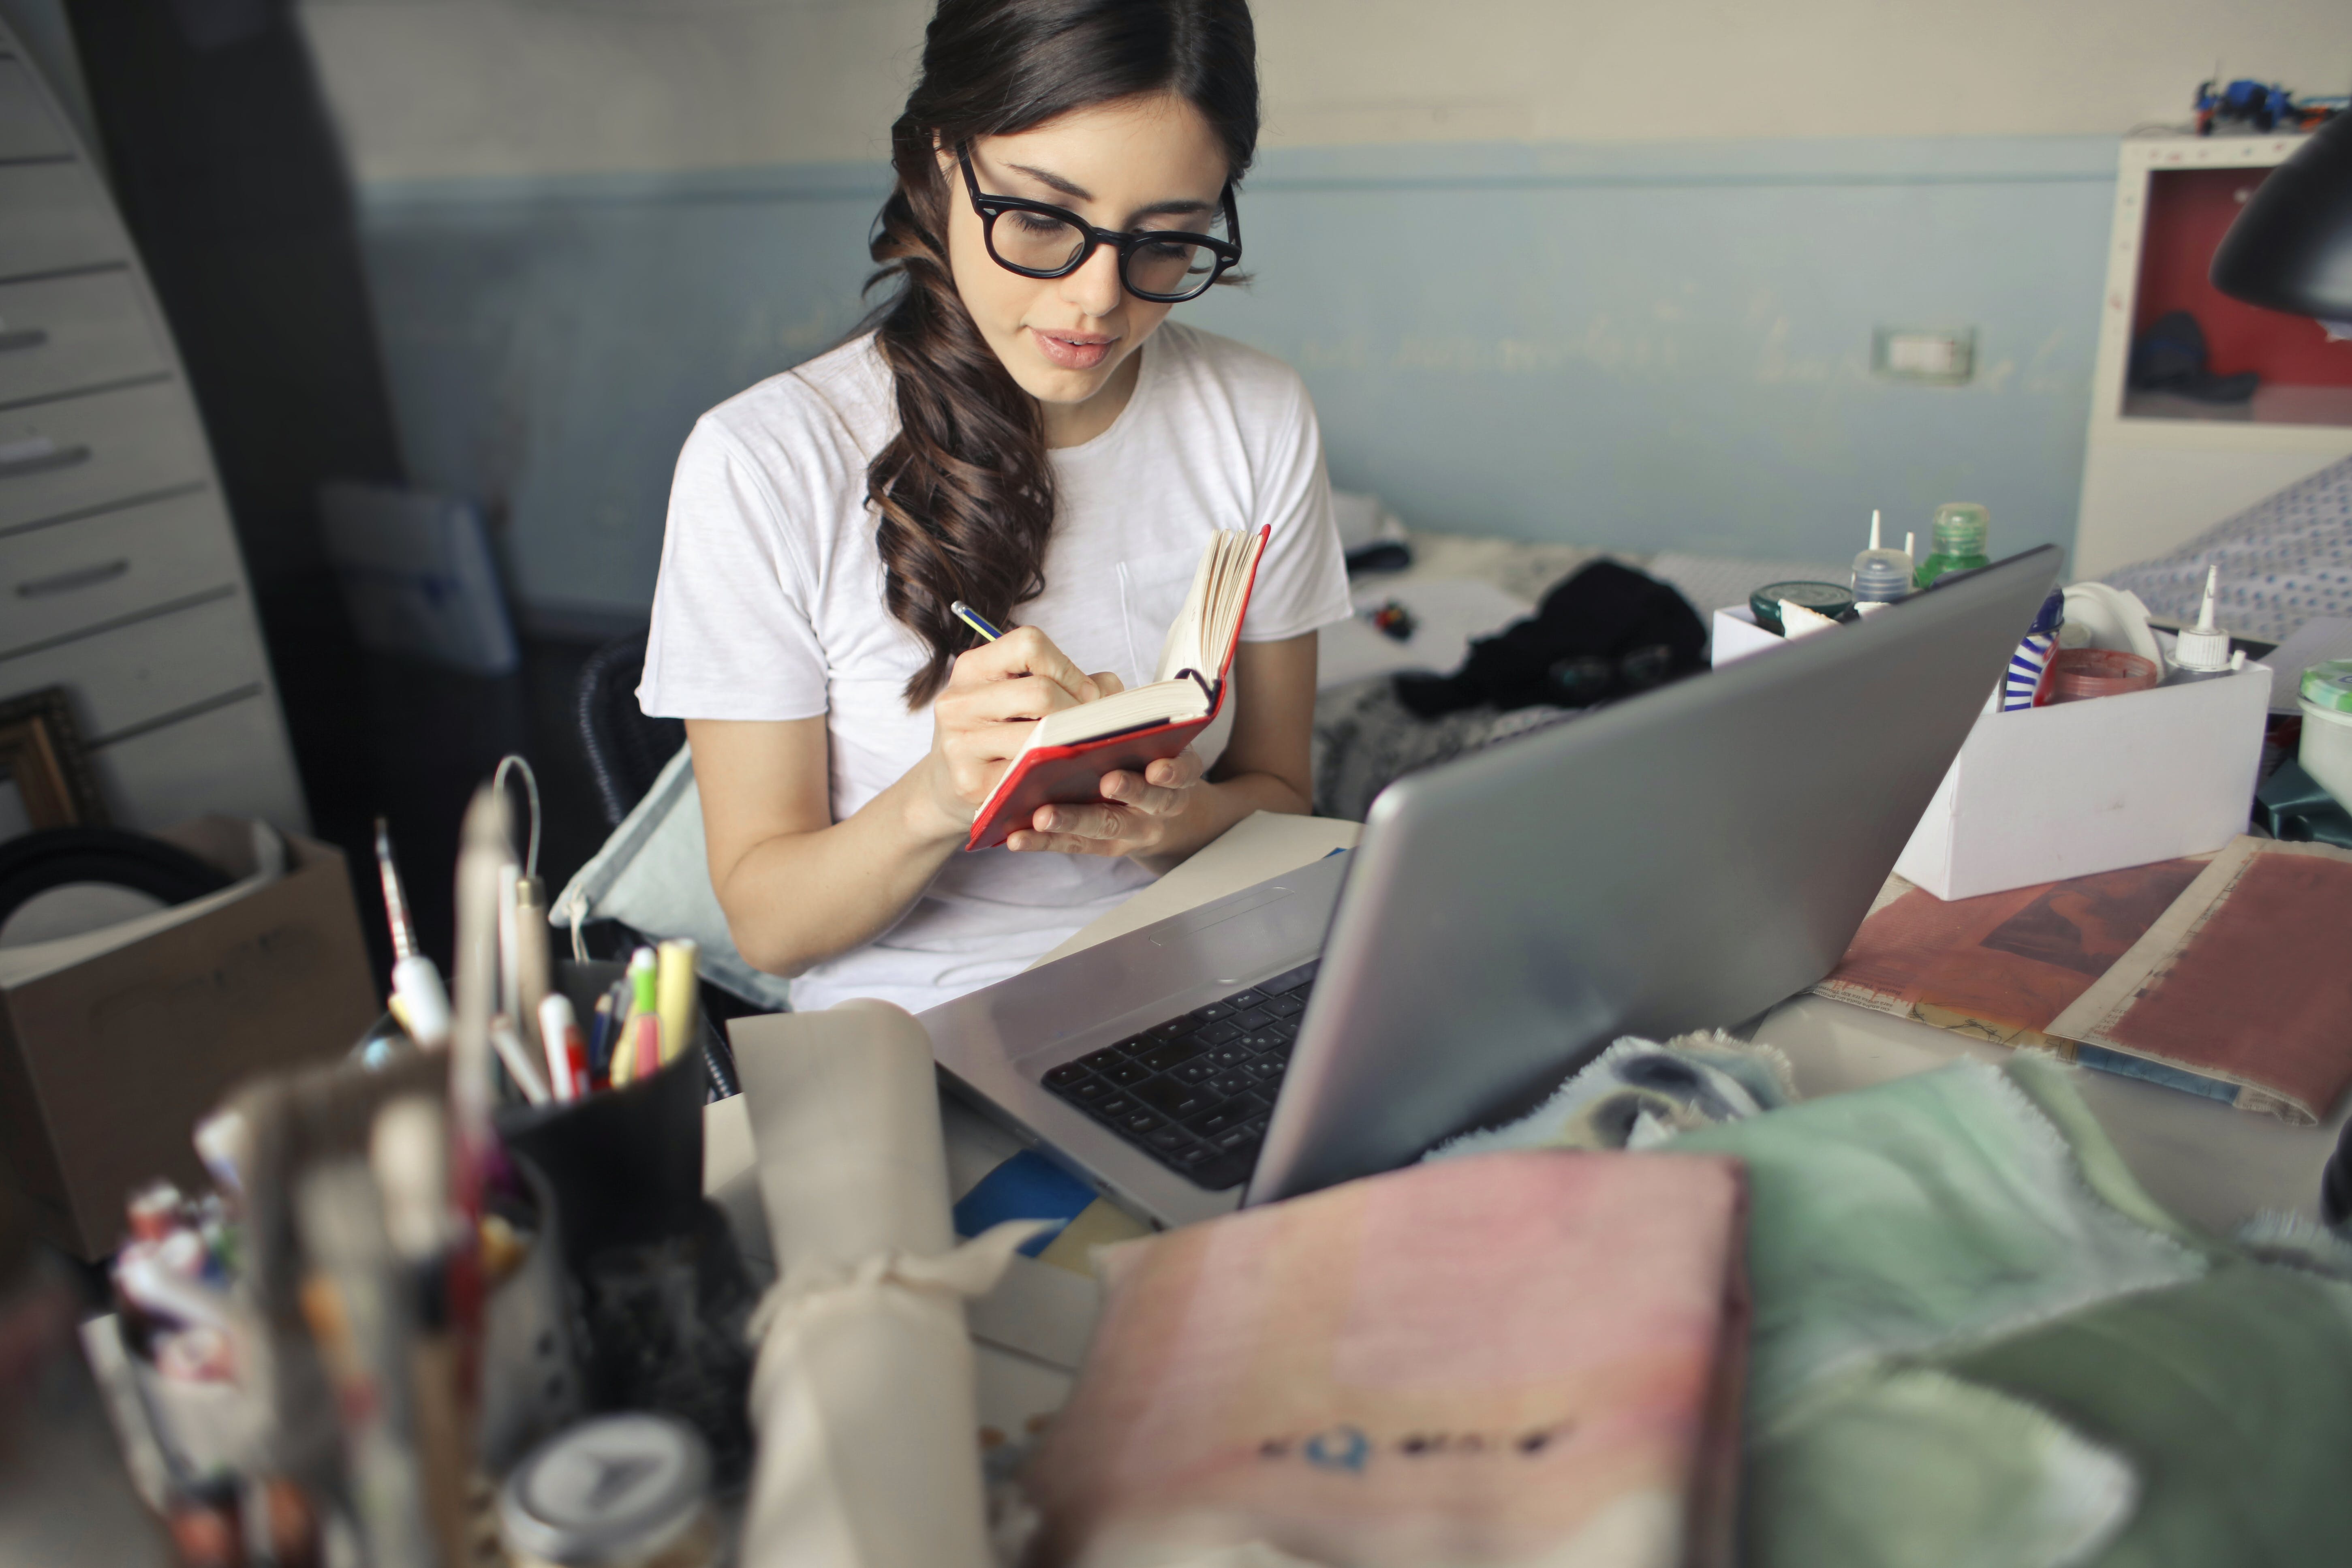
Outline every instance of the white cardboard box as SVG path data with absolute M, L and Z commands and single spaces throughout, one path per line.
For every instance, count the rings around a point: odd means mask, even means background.
M 2220 848 L 2247 826 L 2269 708 L 2272 672 L 2251 663 L 2230 678 L 1979 718 L 1895 865 L 1897 873 L 1941 899 L 1961 899 Z M 1719 665 L 1786 645 L 1741 605 L 1717 609 L 1713 615 L 1711 662 Z
M 2225 679 L 1980 717 L 1895 865 L 1898 874 L 1942 899 L 1959 899 L 2217 849 L 2247 827 L 2268 712 L 2270 670 L 2253 664 Z
M 1743 605 L 1715 609 L 1713 615 L 1709 649 L 1710 666 L 1717 666 L 1786 645 L 1783 637 L 1758 625 L 1750 607 Z

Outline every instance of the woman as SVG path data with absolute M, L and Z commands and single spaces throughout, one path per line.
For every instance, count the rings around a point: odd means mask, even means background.
M 710 874 L 738 948 L 759 968 L 793 976 L 796 1009 L 871 995 L 919 1010 L 1014 973 L 1248 813 L 1307 811 L 1316 628 L 1349 611 L 1313 412 L 1297 374 L 1255 350 L 1165 321 L 1171 307 L 1224 276 L 1240 256 L 1233 189 L 1253 156 L 1258 115 L 1253 33 L 1244 0 L 943 0 L 928 30 L 921 76 L 892 132 L 896 184 L 871 248 L 899 289 L 865 334 L 712 410 L 686 444 L 676 478 L 640 700 L 646 712 L 686 719 L 703 807 Z M 1211 530 L 1270 527 L 1223 719 L 1178 758 L 1102 776 L 1100 803 L 1045 807 L 1000 851 L 961 851 L 975 814 L 1037 717 L 1149 679 Z M 950 612 L 959 599 L 1011 633 L 986 644 Z

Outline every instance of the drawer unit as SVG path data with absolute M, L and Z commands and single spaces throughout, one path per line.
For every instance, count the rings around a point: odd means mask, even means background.
M 155 829 L 208 812 L 257 816 L 300 831 L 307 816 L 257 625 L 197 413 L 108 189 L 35 64 L 0 22 L 0 697 L 50 686 L 64 687 L 115 820 L 135 829 Z
M 135 377 L 165 373 L 169 367 L 127 267 L 0 286 L 0 405 L 43 398 Z
M 0 531 L 148 494 L 210 477 L 206 451 L 184 393 L 176 382 L 166 381 L 0 412 Z
M 90 757 L 101 794 L 117 826 L 148 832 L 209 813 L 261 818 L 281 828 L 308 831 L 307 815 L 274 699 L 264 692 L 98 749 Z
M 78 163 L 0 164 L 0 279 L 121 262 L 128 258 L 131 249 L 111 211 L 94 186 L 88 170 Z
M 205 601 L 108 630 L 0 658 L 0 696 L 58 685 L 67 688 L 77 727 L 86 742 L 99 741 L 249 686 L 267 690 L 267 665 L 253 628 L 252 612 L 242 592 L 230 591 Z
M 240 583 L 239 565 L 219 503 L 208 489 L 75 521 L 0 536 L 0 660 L 34 645 L 198 593 Z
M 19 58 L 0 57 L 0 162 L 34 158 L 68 158 L 74 156 L 74 145 L 43 102 L 26 64 Z

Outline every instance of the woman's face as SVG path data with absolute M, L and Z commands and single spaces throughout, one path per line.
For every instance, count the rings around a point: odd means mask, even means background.
M 1075 110 L 1023 132 L 981 139 L 969 151 L 982 194 L 1024 198 L 1062 206 L 1103 229 L 1172 228 L 1203 232 L 1211 227 L 1227 176 L 1225 154 L 1204 117 L 1186 99 L 1156 93 Z M 1099 245 L 1077 270 L 1061 279 L 1035 279 L 1008 270 L 992 258 L 952 148 L 940 153 L 949 198 L 949 257 L 959 294 L 982 334 L 1020 386 L 1055 412 L 1074 412 L 1106 389 L 1171 308 L 1139 299 L 1124 289 L 1114 247 Z

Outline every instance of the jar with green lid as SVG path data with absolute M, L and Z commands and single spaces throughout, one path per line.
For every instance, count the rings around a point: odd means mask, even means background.
M 2307 668 L 2302 678 L 2298 701 L 2305 719 L 2297 758 L 2305 772 L 2348 810 L 2352 810 L 2352 660 L 2332 660 Z
M 1931 552 L 1918 565 L 1915 586 L 1925 589 L 1944 574 L 1988 566 L 1989 512 L 1983 505 L 1973 503 L 1946 503 L 1936 510 L 1931 531 Z

